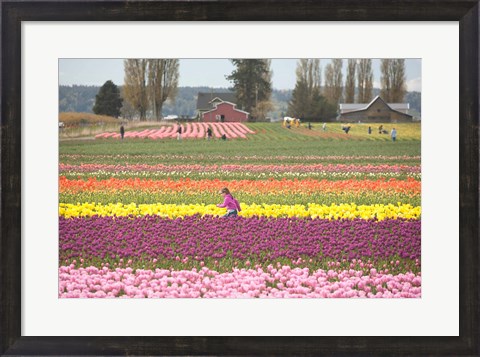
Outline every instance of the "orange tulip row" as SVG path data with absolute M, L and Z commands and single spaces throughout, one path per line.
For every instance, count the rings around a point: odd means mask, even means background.
M 218 192 L 221 188 L 226 187 L 233 192 L 282 194 L 291 193 L 316 193 L 320 192 L 345 193 L 360 193 L 383 192 L 400 193 L 408 195 L 419 195 L 421 191 L 421 182 L 415 179 L 401 180 L 392 179 L 362 180 L 349 179 L 336 181 L 307 179 L 303 180 L 290 180 L 286 179 L 278 180 L 234 180 L 230 181 L 215 179 L 192 180 L 188 179 L 172 180 L 154 180 L 134 178 L 126 179 L 119 179 L 113 178 L 105 180 L 99 180 L 92 178 L 85 180 L 70 180 L 64 176 L 60 176 L 60 193 L 76 193 L 84 191 L 111 191 L 136 190 L 155 192 L 184 192 L 188 193 L 199 192 Z

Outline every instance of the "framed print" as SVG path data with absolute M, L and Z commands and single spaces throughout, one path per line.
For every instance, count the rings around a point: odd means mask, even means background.
M 1 230 L 1 351 L 7 355 L 127 354 L 142 355 L 197 354 L 385 354 L 478 355 L 478 2 L 308 2 L 237 2 L 2 2 L 2 45 Z M 335 96 L 334 72 L 373 64 L 372 95 L 356 100 L 364 86 L 349 86 L 352 95 Z M 170 66 L 178 103 L 158 99 L 155 82 L 155 70 Z M 406 88 L 418 94 L 409 99 L 410 107 L 387 90 L 386 73 L 405 69 Z M 309 80 L 318 84 L 318 92 L 305 112 L 298 85 Z M 269 89 L 265 83 L 287 72 L 295 74 L 287 92 Z M 242 68 L 260 71 L 251 90 L 238 84 Z M 138 103 L 137 75 L 141 69 L 150 94 Z M 178 82 L 178 65 L 181 78 L 206 76 L 205 82 Z M 123 106 L 107 107 L 107 94 L 123 100 Z M 182 89 L 208 83 L 209 87 L 188 94 Z M 101 72 L 110 74 L 99 83 L 88 79 Z M 277 95 L 273 104 L 263 97 L 269 90 Z M 214 91 L 212 87 L 229 86 L 223 80 L 231 81 L 231 90 Z M 119 65 L 120 78 L 110 71 Z

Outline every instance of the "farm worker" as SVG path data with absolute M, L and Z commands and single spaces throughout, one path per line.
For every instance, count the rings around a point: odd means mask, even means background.
M 326 125 L 327 127 L 326 122 L 324 122 L 322 126 L 324 132 L 325 130 L 326 132 Z
M 120 130 L 121 139 L 123 140 L 124 138 L 125 130 L 123 125 L 121 125 Z
M 391 131 L 391 137 L 393 142 L 397 141 L 396 140 L 397 132 L 395 128 L 394 127 Z
M 182 128 L 182 126 L 180 125 L 178 125 L 177 134 L 177 140 L 181 140 Z
M 226 134 L 223 134 L 221 137 L 222 140 L 226 141 L 227 139 Z
M 370 135 L 372 131 L 371 126 L 369 126 L 368 129 L 368 134 Z
M 221 204 L 217 204 L 217 207 L 223 208 L 227 208 L 227 213 L 223 216 L 221 217 L 226 217 L 237 216 L 238 212 L 240 212 L 241 208 L 239 203 L 232 195 L 228 189 L 229 188 L 222 188 L 219 193 L 223 195 L 225 201 Z
M 383 125 L 380 125 L 378 129 L 379 130 L 379 134 L 382 134 L 383 130 Z
M 311 130 L 312 128 L 312 126 L 310 122 L 308 122 L 308 129 Z
M 209 127 L 207 130 L 207 140 L 210 140 L 212 136 L 212 129 Z

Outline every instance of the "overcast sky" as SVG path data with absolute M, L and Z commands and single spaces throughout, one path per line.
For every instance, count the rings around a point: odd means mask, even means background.
M 123 59 L 59 59 L 59 85 L 103 85 L 107 80 L 111 80 L 118 85 L 123 85 L 124 76 Z M 221 87 L 230 87 L 231 83 L 224 78 L 231 73 L 234 68 L 229 59 L 180 59 L 180 75 L 179 86 L 198 86 Z M 273 72 L 273 89 L 293 89 L 296 81 L 295 74 L 297 59 L 272 59 L 271 68 Z M 421 91 L 421 59 L 406 59 L 406 70 L 407 90 L 412 91 Z M 380 59 L 372 59 L 374 82 L 374 87 L 380 88 Z M 322 78 L 326 65 L 332 61 L 329 59 L 321 59 Z M 345 76 L 347 61 L 343 62 L 344 80 Z

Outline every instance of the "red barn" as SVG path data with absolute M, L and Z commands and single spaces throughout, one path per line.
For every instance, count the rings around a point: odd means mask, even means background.
M 215 103 L 215 107 L 208 111 L 202 112 L 202 121 L 207 122 L 244 122 L 248 120 L 249 113 L 241 110 L 237 109 L 235 104 L 230 102 L 224 101 L 220 101 L 222 102 Z

